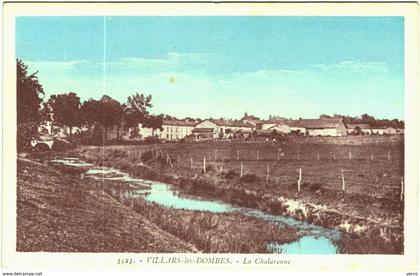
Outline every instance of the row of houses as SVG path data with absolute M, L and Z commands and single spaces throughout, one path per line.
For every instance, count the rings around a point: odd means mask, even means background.
M 261 120 L 252 116 L 238 120 L 208 119 L 201 121 L 177 120 L 163 120 L 162 130 L 157 130 L 153 131 L 150 129 L 144 128 L 139 125 L 139 131 L 140 137 L 146 137 L 154 135 L 160 139 L 172 141 L 184 139 L 193 140 L 224 139 L 234 138 L 236 133 L 241 133 L 245 138 L 248 137 L 253 133 L 270 133 L 274 132 L 287 135 L 291 134 L 309 136 L 340 136 L 365 134 L 366 135 L 376 134 L 380 135 L 391 134 L 402 134 L 404 130 L 391 127 L 372 128 L 369 124 L 345 124 L 341 118 L 303 119 L 295 120 L 291 120 L 283 118 L 273 118 L 269 120 Z

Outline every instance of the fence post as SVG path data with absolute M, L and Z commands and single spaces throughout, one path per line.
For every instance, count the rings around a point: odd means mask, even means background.
M 318 162 L 320 159 L 320 154 L 318 150 L 317 157 Z
M 192 170 L 193 166 L 193 159 L 191 155 L 190 162 L 190 167 Z
M 351 149 L 349 151 L 349 160 L 352 160 L 352 156 Z
M 333 160 L 336 160 L 335 153 L 333 156 Z
M 298 188 L 298 192 L 300 192 L 301 188 L 302 171 L 301 167 L 300 169 L 299 167 L 299 176 L 297 184 Z
M 180 157 L 178 153 L 177 159 L 178 169 L 180 166 Z
M 204 156 L 203 161 L 203 171 L 205 175 L 206 172 L 206 159 Z
M 278 149 L 277 156 L 277 161 L 279 161 L 280 157 L 280 149 Z
M 400 201 L 403 201 L 404 197 L 404 179 L 405 178 L 401 177 L 401 188 L 400 197 Z
M 266 183 L 268 183 L 269 175 L 269 166 L 267 163 L 267 172 L 266 179 Z
M 172 168 L 173 166 L 173 165 L 171 161 L 171 159 L 168 153 L 167 154 L 167 162 Z
M 297 157 L 299 161 L 300 159 L 300 149 L 298 148 L 297 153 Z
M 391 151 L 389 148 L 388 153 L 388 161 L 392 160 L 391 159 Z
M 342 193 L 343 197 L 342 200 L 344 200 L 345 186 L 344 171 L 345 170 L 341 169 L 341 173 L 342 185 Z
M 214 153 L 214 159 L 216 162 L 217 158 L 217 150 L 215 150 Z
M 258 148 L 256 152 L 257 154 L 257 160 L 259 160 L 259 152 Z
M 237 161 L 239 161 L 239 148 L 237 151 Z
M 371 161 L 375 160 L 374 159 L 374 156 L 372 152 L 371 151 L 370 156 Z
M 240 166 L 240 176 L 242 179 L 243 173 L 243 164 L 241 161 Z
M 223 163 L 224 159 L 222 156 L 221 164 L 220 173 L 224 172 L 223 171 Z

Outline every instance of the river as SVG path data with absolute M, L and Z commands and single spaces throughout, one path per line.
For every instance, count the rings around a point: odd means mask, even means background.
M 171 208 L 191 210 L 207 212 L 222 213 L 236 212 L 282 226 L 286 225 L 296 229 L 299 237 L 297 241 L 287 244 L 279 244 L 272 242 L 267 245 L 267 252 L 271 253 L 292 254 L 337 254 L 339 253 L 334 241 L 339 239 L 342 233 L 334 229 L 327 228 L 308 223 L 289 217 L 278 215 L 272 215 L 256 209 L 237 206 L 217 200 L 207 200 L 179 193 L 176 188 L 172 185 L 155 181 L 145 180 L 131 177 L 129 174 L 114 168 L 93 165 L 76 158 L 64 158 L 51 161 L 69 166 L 80 167 L 84 167 L 88 170 L 82 175 L 100 181 L 123 181 L 135 186 L 135 190 L 123 192 L 126 198 L 140 197 L 150 202 L 154 202 L 165 207 Z

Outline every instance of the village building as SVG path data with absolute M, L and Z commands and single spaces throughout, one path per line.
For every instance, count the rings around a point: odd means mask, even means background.
M 397 128 L 396 131 L 397 134 L 404 134 L 404 128 Z
M 264 120 L 259 123 L 258 128 L 258 129 L 263 130 L 267 130 L 279 124 L 283 123 L 288 120 L 285 118 L 272 118 L 268 120 Z
M 256 128 L 254 125 L 240 121 L 234 120 L 212 119 L 208 119 L 198 123 L 195 127 L 195 129 L 212 129 L 213 139 L 232 138 L 234 133 L 238 131 L 250 131 Z
M 393 127 L 389 126 L 388 127 L 382 126 L 384 127 L 372 127 L 372 134 L 381 135 L 393 135 L 398 134 L 397 129 Z
M 358 135 L 363 134 L 368 135 L 372 134 L 372 129 L 370 125 L 368 124 L 346 124 L 347 129 L 347 133 L 350 134 Z
M 139 123 L 139 133 L 142 139 L 153 136 L 157 137 L 164 140 L 173 141 L 179 140 L 184 138 L 192 133 L 192 130 L 197 123 L 197 121 L 183 120 L 163 120 L 162 130 L 158 129 L 153 130 L 152 128 L 145 128 Z
M 214 128 L 194 128 L 192 131 L 192 132 L 191 136 L 188 136 L 189 140 L 188 138 L 187 141 L 198 141 L 207 140 L 211 140 L 214 138 L 213 129 Z
M 277 133 L 286 134 L 290 134 L 292 130 L 292 129 L 290 125 L 285 122 L 287 121 L 282 121 L 268 128 L 266 128 L 263 130 L 276 131 Z M 303 130 L 302 128 L 303 133 L 305 132 L 304 128 Z
M 347 136 L 347 129 L 344 123 L 342 118 L 324 118 L 322 119 L 308 119 L 292 120 L 288 120 L 284 123 L 290 126 L 290 133 L 294 133 L 301 134 L 309 136 Z
M 158 133 L 160 139 L 170 140 L 178 140 L 182 139 L 191 134 L 194 127 L 197 123 L 197 121 L 179 120 L 164 120 L 162 125 L 163 131 L 159 131 L 159 135 Z
M 259 124 L 260 124 L 262 120 L 258 117 L 251 115 L 247 115 L 242 118 L 241 119 L 242 122 L 250 124 L 255 126 L 255 127 Z

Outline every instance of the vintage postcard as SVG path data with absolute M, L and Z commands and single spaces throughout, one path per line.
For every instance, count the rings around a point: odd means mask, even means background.
M 413 275 L 417 273 L 418 239 L 418 6 L 414 3 L 20 3 L 7 2 L 3 8 L 3 97 L 2 268 L 17 272 L 16 267 L 34 270 L 80 268 L 115 269 L 193 269 L 313 271 L 398 271 Z

